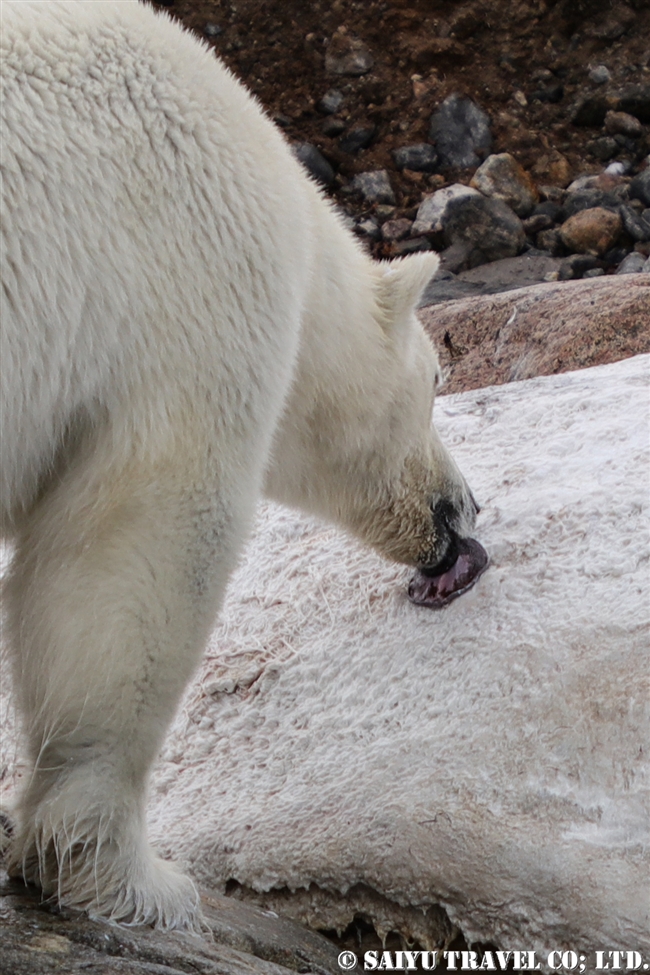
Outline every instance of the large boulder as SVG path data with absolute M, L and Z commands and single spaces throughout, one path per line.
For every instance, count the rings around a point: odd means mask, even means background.
M 650 351 L 650 274 L 642 273 L 623 277 L 604 276 L 596 279 L 535 284 L 502 293 L 463 297 L 420 310 L 420 315 L 439 352 L 446 378 L 445 391 L 455 392 L 604 364 Z M 500 291 L 518 282 L 526 284 L 525 255 L 516 259 L 486 265 L 461 274 L 449 282 L 434 280 L 426 291 L 435 301 L 437 290 L 449 286 L 449 297 L 459 297 L 462 287 Z

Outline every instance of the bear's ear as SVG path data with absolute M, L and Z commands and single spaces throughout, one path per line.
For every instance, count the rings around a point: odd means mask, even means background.
M 426 287 L 438 268 L 440 259 L 436 253 L 424 252 L 397 260 L 382 262 L 381 271 L 379 302 L 387 317 L 387 324 L 392 324 L 403 320 L 414 311 Z

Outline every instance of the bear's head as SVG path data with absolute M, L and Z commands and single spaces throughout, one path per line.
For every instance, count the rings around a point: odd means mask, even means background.
M 355 533 L 390 558 L 397 561 L 442 572 L 456 561 L 458 553 L 458 542 L 469 535 L 474 526 L 479 508 L 465 480 L 432 423 L 434 398 L 443 379 L 436 351 L 416 315 L 416 309 L 423 292 L 438 266 L 437 254 L 422 253 L 401 260 L 376 264 L 379 274 L 377 285 L 379 320 L 386 343 L 387 359 L 383 395 L 377 399 L 374 422 L 384 463 L 381 477 L 367 479 L 365 483 L 366 501 L 356 508 Z
M 390 262 L 371 262 L 364 254 L 364 263 L 349 270 L 352 283 L 343 281 L 341 304 L 330 290 L 327 302 L 319 295 L 305 321 L 296 376 L 275 443 L 271 468 L 266 476 L 268 495 L 334 520 L 390 559 L 422 568 L 439 568 L 440 573 L 456 559 L 459 540 L 470 535 L 478 509 L 468 485 L 432 425 L 433 402 L 442 377 L 437 355 L 415 312 L 424 289 L 438 267 L 438 256 L 429 252 Z

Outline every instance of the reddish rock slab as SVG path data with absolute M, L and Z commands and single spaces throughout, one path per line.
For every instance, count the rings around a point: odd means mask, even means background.
M 499 294 L 462 299 L 420 309 L 419 314 L 437 349 L 446 377 L 442 393 L 452 393 L 609 363 L 650 351 L 650 275 L 640 274 L 578 281 L 543 283 Z

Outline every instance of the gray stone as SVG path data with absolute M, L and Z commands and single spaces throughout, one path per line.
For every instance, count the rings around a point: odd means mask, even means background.
M 605 131 L 611 135 L 621 134 L 629 137 L 633 139 L 639 138 L 643 133 L 643 127 L 640 121 L 634 116 L 626 112 L 609 111 L 606 115 L 605 120 Z
M 539 198 L 535 185 L 529 175 L 511 154 L 507 153 L 491 154 L 477 170 L 471 181 L 471 185 L 485 195 L 503 201 L 520 217 L 528 216 L 532 211 Z
M 620 176 L 626 175 L 631 169 L 631 164 L 627 161 L 621 160 L 609 164 L 605 169 L 604 172 L 609 175 Z
M 532 92 L 528 96 L 528 101 L 531 103 L 536 101 L 555 104 L 562 100 L 564 96 L 564 86 L 559 82 L 555 82 L 543 88 L 538 89 Z
M 552 221 L 554 223 L 561 219 L 562 207 L 560 203 L 552 200 L 547 200 L 541 203 L 540 203 L 534 208 L 532 216 L 543 214 L 547 215 Z
M 527 253 L 487 264 L 462 272 L 456 276 L 446 269 L 439 271 L 427 287 L 421 301 L 421 306 L 425 306 L 472 296 L 496 294 L 543 282 L 548 275 L 557 272 L 562 263 L 560 259 L 536 255 L 532 256 Z
M 344 95 L 339 89 L 330 89 L 325 93 L 316 106 L 319 111 L 327 115 L 336 113 L 342 105 L 344 100 Z
M 607 82 L 611 79 L 611 74 L 608 68 L 604 65 L 598 65 L 590 70 L 589 75 L 589 80 L 596 84 L 603 84 Z
M 433 115 L 430 123 L 429 138 L 435 145 L 442 166 L 462 169 L 478 166 L 490 149 L 492 144 L 489 117 L 471 99 L 452 93 Z
M 391 250 L 392 255 L 396 257 L 403 256 L 407 254 L 431 250 L 432 246 L 429 240 L 425 237 L 419 237 L 400 241 L 394 244 Z
M 333 117 L 327 117 L 323 122 L 321 126 L 321 130 L 323 134 L 331 138 L 337 137 L 343 133 L 346 126 L 344 121 L 342 119 Z
M 413 234 L 437 233 L 442 232 L 448 207 L 452 200 L 467 197 L 478 197 L 482 195 L 476 190 L 463 184 L 456 183 L 438 190 L 433 194 L 424 198 L 418 209 L 413 228 Z
M 350 187 L 352 191 L 358 193 L 369 203 L 395 204 L 395 198 L 387 170 L 378 170 L 360 173 L 351 180 Z
M 570 280 L 579 279 L 585 276 L 586 272 L 601 267 L 601 262 L 595 256 L 587 254 L 577 254 L 569 257 L 562 262 L 558 271 L 558 280 Z
M 397 218 L 385 222 L 381 228 L 381 236 L 385 241 L 393 243 L 400 241 L 409 236 L 412 226 L 412 221 L 405 218 Z
M 354 153 L 368 146 L 376 133 L 376 126 L 370 122 L 370 124 L 360 125 L 353 128 L 339 139 L 338 144 L 341 150 L 348 153 Z
M 370 217 L 359 220 L 354 227 L 355 232 L 361 236 L 365 236 L 372 240 L 380 240 L 382 236 L 382 232 L 378 223 L 374 218 Z
M 650 209 L 644 211 L 640 214 L 635 211 L 632 207 L 623 205 L 619 207 L 619 213 L 623 223 L 623 227 L 633 240 L 639 242 L 646 241 L 650 241 Z
M 208 37 L 216 37 L 223 33 L 224 28 L 221 26 L 213 22 L 207 22 L 203 29 L 204 34 Z
M 468 266 L 473 267 L 492 261 L 517 255 L 522 249 L 525 243 L 525 233 L 521 220 L 502 200 L 487 198 L 480 195 L 476 197 L 461 197 L 451 201 L 448 207 L 444 223 L 445 238 L 448 244 L 461 243 L 469 245 Z
M 608 161 L 618 152 L 620 147 L 614 138 L 610 136 L 604 136 L 588 142 L 586 147 L 589 153 L 595 158 L 601 161 Z
M 541 231 L 550 229 L 553 226 L 554 222 L 550 216 L 544 213 L 540 213 L 532 215 L 526 219 L 523 220 L 523 225 L 527 236 L 533 236 Z
M 337 31 L 330 40 L 325 57 L 325 68 L 327 73 L 340 76 L 360 76 L 370 71 L 374 64 L 374 59 L 365 43 L 359 39 L 350 37 L 347 33 Z
M 91 920 L 81 914 L 67 910 L 53 912 L 43 905 L 38 890 L 8 881 L 4 873 L 0 879 L 0 951 L 3 975 L 50 975 L 53 971 L 66 974 L 89 972 L 98 975 L 178 975 L 189 971 L 211 975 L 288 975 L 297 971 L 335 974 L 341 972 L 337 963 L 338 949 L 328 940 L 297 923 L 231 898 L 212 893 L 202 896 L 203 907 L 210 936 L 205 938 L 178 932 L 165 933 L 146 927 L 128 927 Z
M 588 279 L 603 276 L 605 273 L 604 269 L 600 268 L 593 268 L 586 271 L 583 276 L 584 279 Z
M 289 116 L 282 113 L 277 113 L 272 117 L 275 124 L 282 128 L 287 128 L 292 125 L 293 119 Z
M 331 166 L 316 147 L 309 143 L 298 143 L 292 147 L 295 155 L 300 160 L 311 175 L 320 182 L 326 185 L 330 185 L 334 180 L 334 171 Z
M 643 123 L 650 123 L 650 84 L 639 84 L 627 87 L 620 95 L 617 106 L 620 111 L 628 113 L 636 118 Z
M 630 184 L 630 197 L 634 199 L 638 199 L 642 201 L 646 207 L 650 207 L 650 164 L 643 171 L 633 178 Z
M 583 127 L 600 127 L 603 123 L 607 112 L 618 107 L 618 99 L 601 92 L 582 97 L 575 106 L 571 118 L 573 124 Z
M 438 156 L 434 147 L 426 142 L 406 146 L 393 150 L 392 154 L 397 168 L 401 170 L 406 168 L 418 172 L 424 172 L 431 173 L 435 172 L 438 162 Z
M 625 274 L 640 273 L 644 271 L 646 262 L 645 256 L 636 252 L 632 252 L 626 256 L 619 266 L 616 272 L 617 275 Z
M 590 189 L 578 190 L 570 194 L 563 205 L 561 217 L 563 222 L 570 217 L 583 210 L 591 209 L 597 207 L 602 207 L 615 210 L 618 210 L 621 203 L 620 198 L 613 192 L 592 188 Z
M 559 229 L 551 229 L 542 231 L 537 234 L 536 243 L 538 248 L 549 253 L 554 256 L 559 256 L 566 253 L 566 248 L 563 242 Z

